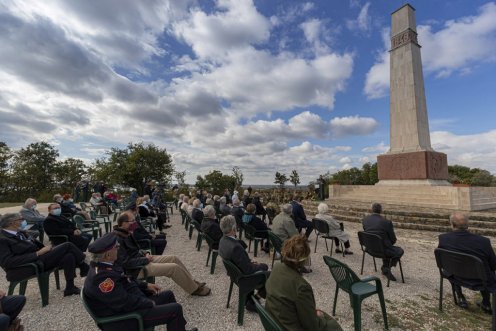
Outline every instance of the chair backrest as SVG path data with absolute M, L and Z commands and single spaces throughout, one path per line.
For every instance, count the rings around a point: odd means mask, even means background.
M 190 224 L 194 226 L 194 227 L 198 232 L 202 232 L 201 229 L 201 225 L 198 221 L 194 220 L 193 221 L 192 219 Z
M 375 257 L 381 258 L 385 256 L 383 240 L 381 236 L 377 234 L 363 231 L 359 231 L 358 234 L 359 240 L 362 250 Z
M 268 217 L 270 219 L 268 220 L 273 220 L 275 218 L 276 214 L 275 210 L 273 208 L 269 207 L 265 209 Z
M 323 256 L 324 261 L 328 267 L 339 288 L 343 290 L 348 293 L 351 293 L 351 288 L 353 284 L 360 281 L 359 277 L 345 264 L 329 256 Z
M 109 214 L 109 210 L 108 207 L 104 206 L 99 206 L 98 211 L 99 214 L 102 215 L 107 215 Z
M 444 249 L 440 248 L 436 248 L 434 253 L 435 253 L 436 262 L 441 274 L 447 277 L 453 276 L 457 278 L 468 279 L 480 279 L 484 287 L 486 287 L 487 281 L 487 275 L 485 271 L 484 264 L 481 259 L 473 255 L 468 254 Z
M 315 218 L 313 218 L 312 221 L 314 228 L 318 233 L 326 235 L 329 233 L 329 226 L 327 222 L 321 219 Z
M 256 229 L 252 226 L 251 225 L 246 223 L 242 223 L 242 228 L 244 229 L 245 233 L 245 235 L 246 239 L 251 240 L 255 239 L 255 235 Z
M 275 234 L 271 231 L 268 231 L 268 237 L 271 244 L 273 246 L 275 251 L 280 253 L 282 249 L 283 241 Z
M 88 211 L 89 208 L 88 207 L 86 203 L 84 202 L 80 202 L 81 209 L 84 211 Z
M 205 233 L 203 233 L 203 237 L 204 237 L 209 247 L 212 248 L 212 246 L 217 242 L 214 239 L 207 234 Z
M 265 309 L 259 302 L 256 298 L 252 297 L 254 303 L 259 316 L 265 331 L 283 331 L 283 329 L 276 320 L 273 319 L 273 318 Z
M 233 282 L 237 284 L 240 277 L 244 275 L 243 274 L 241 271 L 235 264 L 228 260 L 223 259 L 223 262 L 226 269 L 227 273 Z
M 83 224 L 85 220 L 83 216 L 77 214 L 73 216 L 73 220 L 77 228 L 81 230 L 83 228 Z

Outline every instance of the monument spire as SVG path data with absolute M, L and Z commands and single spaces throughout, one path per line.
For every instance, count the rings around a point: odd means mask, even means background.
M 415 8 L 407 4 L 392 13 L 390 64 L 390 148 L 389 153 L 408 152 L 432 150 L 431 146 L 425 95 L 420 48 L 417 39 L 415 16 Z
M 417 184 L 428 185 L 448 185 L 447 155 L 433 151 L 431 146 L 423 77 L 421 55 L 417 37 L 415 17 L 415 9 L 407 3 L 392 13 L 390 63 L 390 148 L 387 153 L 378 156 L 378 176 L 380 180 L 379 185 Z

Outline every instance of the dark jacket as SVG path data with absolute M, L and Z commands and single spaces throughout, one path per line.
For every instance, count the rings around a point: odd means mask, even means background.
M 117 259 L 114 264 L 117 267 L 125 269 L 130 268 L 134 268 L 146 265 L 150 262 L 145 256 L 145 253 L 141 250 L 136 240 L 130 232 L 125 229 L 116 227 L 113 232 L 117 236 L 120 246 L 118 251 L 118 255 Z
M 220 241 L 219 246 L 219 254 L 223 259 L 228 260 L 235 264 L 239 268 L 243 274 L 251 274 L 258 271 L 268 271 L 268 266 L 262 263 L 258 264 L 252 263 L 250 258 L 240 242 L 237 239 L 225 236 L 223 236 Z
M 201 224 L 203 220 L 204 216 L 204 214 L 202 210 L 198 208 L 193 208 L 192 213 L 192 219 L 195 220 Z
M 92 263 L 88 274 L 85 281 L 83 294 L 89 307 L 97 316 L 102 317 L 117 315 L 144 309 L 151 308 L 154 306 L 154 302 L 146 297 L 147 284 L 144 282 L 138 282 L 123 275 L 118 268 L 105 264 L 98 264 Z
M 316 305 L 313 291 L 311 285 L 296 271 L 282 263 L 278 263 L 274 267 L 269 278 L 266 283 L 266 290 L 267 294 L 265 306 L 267 310 L 281 325 L 284 330 L 293 331 L 305 331 L 309 330 L 316 331 L 333 331 L 342 330 L 335 321 L 324 317 L 318 317 L 316 313 Z
M 254 197 L 252 201 L 252 202 L 256 207 L 256 214 L 259 215 L 265 215 L 266 213 L 266 212 L 260 200 L 260 197 Z
M 374 233 L 380 235 L 383 240 L 383 244 L 386 249 L 391 247 L 395 244 L 397 240 L 394 231 L 393 225 L 391 221 L 386 219 L 378 214 L 372 214 L 365 217 L 362 221 L 363 228 L 365 232 Z
M 294 201 L 291 201 L 292 209 L 292 213 L 295 223 L 296 223 L 299 221 L 306 221 L 307 219 L 306 215 L 303 208 L 301 204 L 296 201 L 292 200 Z
M 85 251 L 88 245 L 89 240 L 84 237 L 80 235 L 74 235 L 74 231 L 77 229 L 76 225 L 64 216 L 57 216 L 49 214 L 44 221 L 44 226 L 45 232 L 49 235 L 64 235 L 68 236 L 69 241 L 76 245 L 80 250 Z M 66 241 L 62 238 L 55 238 L 51 240 L 54 245 L 58 245 Z
M 149 217 L 154 217 L 156 216 L 154 212 L 148 207 L 141 205 L 139 207 L 138 205 L 138 210 L 140 217 L 140 218 L 145 219 Z
M 458 231 L 458 230 L 439 235 L 439 243 L 438 247 L 445 249 L 473 255 L 481 259 L 484 265 L 489 282 L 490 285 L 496 283 L 495 273 L 496 267 L 496 256 L 490 242 L 489 238 L 476 234 L 471 233 L 468 231 Z
M 201 224 L 201 231 L 203 232 L 213 239 L 213 240 L 218 243 L 215 245 L 214 243 L 214 249 L 218 248 L 218 244 L 221 238 L 223 237 L 223 234 L 220 228 L 220 226 L 217 220 L 216 219 L 204 218 L 203 222 Z
M 231 209 L 231 215 L 233 215 L 235 217 L 238 227 L 241 226 L 242 220 L 242 218 L 244 214 L 244 208 L 240 206 L 233 206 Z
M 39 258 L 35 253 L 44 246 L 42 243 L 29 237 L 28 232 L 20 231 L 17 233 L 22 235 L 29 240 L 23 240 L 15 235 L 9 233 L 3 230 L 0 230 L 0 265 L 6 272 L 7 280 L 9 281 L 23 278 L 32 274 L 30 269 L 11 269 L 17 266 L 28 263 L 40 263 Z

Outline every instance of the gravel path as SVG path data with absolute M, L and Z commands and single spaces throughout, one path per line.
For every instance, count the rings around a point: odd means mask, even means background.
M 469 313 L 453 306 L 451 297 L 446 294 L 444 308 L 448 314 L 438 312 L 439 275 L 434 258 L 433 251 L 437 244 L 438 233 L 398 229 L 396 233 L 398 238 L 398 245 L 404 247 L 403 268 L 406 283 L 392 282 L 390 288 L 385 287 L 386 279 L 374 270 L 371 256 L 365 256 L 364 276 L 374 275 L 382 278 L 391 330 L 478 330 L 489 329 L 491 319 L 472 306 Z M 199 253 L 195 248 L 196 232 L 190 242 L 184 227 L 180 223 L 180 215 L 176 211 L 172 217 L 173 228 L 168 229 L 168 245 L 164 253 L 178 255 L 198 281 L 205 281 L 212 289 L 212 294 L 207 297 L 195 297 L 187 294 L 169 279 L 164 277 L 156 278 L 157 284 L 163 288 L 173 290 L 179 303 L 183 306 L 185 317 L 190 328 L 196 325 L 201 331 L 220 330 L 264 330 L 257 315 L 246 311 L 243 326 L 237 326 L 237 289 L 235 285 L 230 308 L 226 309 L 227 294 L 229 286 L 229 279 L 219 257 L 214 276 L 209 273 L 210 267 L 205 267 L 207 248 L 205 241 Z M 26 294 L 28 299 L 21 316 L 27 330 L 98 330 L 82 305 L 78 296 L 64 298 L 62 292 L 55 289 L 54 277 L 51 277 L 49 305 L 41 309 L 41 301 L 36 281 L 29 281 Z M 313 233 L 311 240 L 313 273 L 304 276 L 312 284 L 317 303 L 317 307 L 329 313 L 332 311 L 335 283 L 322 259 L 322 255 L 327 254 L 323 238 L 319 239 L 317 253 L 313 253 L 316 238 Z M 374 296 L 365 300 L 362 305 L 362 330 L 381 330 L 383 325 L 378 298 Z M 350 256 L 333 255 L 359 273 L 362 256 L 356 234 L 360 229 L 360 224 L 344 222 L 346 231 L 351 234 L 351 247 L 355 254 Z M 338 299 L 336 318 L 345 330 L 353 330 L 353 315 L 348 296 L 341 290 Z M 5 272 L 0 270 L 0 288 L 7 290 L 8 284 L 5 278 Z M 266 253 L 260 252 L 257 260 L 270 265 L 271 259 Z M 476 294 L 466 290 L 469 302 L 474 302 Z M 84 279 L 76 278 L 76 285 L 81 286 Z M 399 269 L 392 271 L 399 280 Z M 445 284 L 445 293 L 449 293 L 451 289 Z M 7 209 L 0 209 L 0 213 L 5 213 Z M 155 330 L 165 330 L 164 326 Z

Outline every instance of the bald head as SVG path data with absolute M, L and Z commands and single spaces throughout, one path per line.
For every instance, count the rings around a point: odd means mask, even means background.
M 468 224 L 469 218 L 468 220 L 468 215 L 461 212 L 454 212 L 450 217 L 450 222 L 454 230 L 467 230 L 468 228 Z

